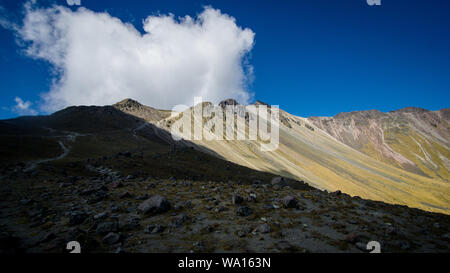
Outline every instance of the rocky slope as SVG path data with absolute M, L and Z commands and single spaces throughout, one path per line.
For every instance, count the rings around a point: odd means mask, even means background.
M 0 163 L 20 163 L 32 169 L 40 162 L 63 158 L 73 160 L 113 154 L 124 150 L 135 151 L 147 150 L 160 151 L 173 146 L 189 147 L 250 168 L 306 182 L 319 189 L 331 191 L 339 190 L 354 196 L 449 214 L 450 185 L 446 179 L 448 172 L 445 166 L 446 159 L 450 157 L 446 148 L 448 111 L 432 112 L 407 109 L 391 113 L 371 112 L 341 114 L 339 121 L 326 122 L 326 118 L 307 119 L 294 116 L 280 109 L 280 144 L 277 150 L 269 152 L 261 151 L 262 140 L 227 140 L 213 141 L 203 140 L 175 142 L 170 134 L 171 126 L 178 117 L 171 117 L 168 111 L 158 110 L 128 99 L 113 106 L 97 107 L 71 107 L 48 116 L 26 117 L 0 122 L 0 138 L 5 145 L 0 146 L 0 157 L 8 160 Z M 366 145 L 355 145 L 368 139 L 380 146 L 405 164 L 396 164 L 389 160 L 382 160 L 364 153 Z M 248 122 L 247 106 L 238 105 L 235 100 L 226 100 L 220 106 L 236 105 L 235 117 L 241 116 Z M 386 124 L 400 124 L 388 130 L 379 130 L 382 121 Z M 437 166 L 436 170 L 428 174 L 419 168 L 427 166 Z M 331 128 L 341 128 L 327 132 L 323 124 L 342 124 Z M 204 111 L 210 111 L 214 105 L 203 102 Z M 349 142 L 354 134 L 358 141 Z M 258 101 L 255 105 L 268 105 Z M 332 132 L 342 132 L 333 137 Z M 402 155 L 396 149 L 406 151 Z M 404 120 L 408 117 L 411 125 Z M 247 125 L 245 135 L 249 134 Z
M 445 183 L 403 170 L 375 160 L 338 141 L 305 119 L 281 111 L 280 148 L 272 152 L 260 152 L 261 141 L 173 141 L 169 131 L 174 119 L 128 100 L 122 106 L 90 107 L 71 107 L 49 116 L 19 118 L 0 122 L 0 175 L 0 252 L 64 252 L 67 242 L 74 240 L 81 242 L 83 252 L 364 252 L 368 241 L 380 241 L 382 252 L 449 252 L 448 187 Z M 444 213 L 440 214 L 387 203 L 396 203 Z M 243 105 L 234 113 L 248 119 Z M 345 194 L 340 191 L 370 199 L 381 200 L 386 203 L 366 200 Z M 222 105 L 237 105 L 231 100 Z M 305 181 L 319 189 L 313 188 L 300 180 Z
M 279 146 L 275 151 L 261 151 L 262 140 L 228 140 L 212 141 L 205 139 L 192 141 L 197 145 L 213 151 L 225 159 L 250 168 L 285 176 L 304 181 L 317 188 L 332 191 L 340 190 L 353 196 L 359 196 L 363 198 L 404 205 L 449 214 L 450 200 L 450 185 L 443 179 L 427 176 L 422 173 L 412 172 L 408 169 L 403 169 L 388 162 L 383 162 L 367 155 L 338 140 L 325 131 L 316 126 L 312 120 L 294 116 L 280 109 Z M 169 117 L 157 123 L 162 129 L 169 130 L 171 126 L 179 117 Z M 205 124 L 208 120 L 197 115 L 193 115 L 195 108 L 189 108 L 183 114 L 192 115 L 197 120 Z M 244 116 L 248 106 L 241 106 L 236 107 L 235 116 L 239 115 Z M 202 103 L 203 110 L 209 112 L 215 107 L 209 103 Z M 363 122 L 368 124 L 372 121 L 369 117 L 359 119 Z M 203 136 L 216 134 L 207 130 L 203 130 Z M 440 152 L 442 156 L 448 157 L 448 149 Z M 444 141 L 447 136 L 441 132 L 438 136 Z M 367 115 L 384 115 L 378 112 L 371 112 Z M 428 154 L 436 155 L 440 150 L 434 150 Z M 249 130 L 247 124 L 244 134 L 249 135 Z M 223 104 L 235 104 L 223 102 Z
M 315 189 L 298 181 L 292 181 L 246 168 L 188 148 L 162 152 L 122 152 L 109 156 L 94 157 L 84 160 L 65 159 L 41 164 L 38 169 L 28 172 L 16 167 L 2 168 L 0 190 L 0 253 L 18 253 L 67 252 L 66 243 L 77 240 L 81 245 L 81 253 L 98 252 L 174 252 L 178 253 L 195 252 L 345 252 L 358 253 L 367 252 L 367 243 L 374 240 L 380 243 L 382 252 L 450 252 L 450 216 L 406 207 L 365 200 L 337 192 L 329 193 Z
M 171 111 L 167 110 L 160 110 L 147 106 L 143 105 L 136 101 L 131 99 L 126 99 L 113 105 L 117 109 L 123 112 L 127 113 L 145 120 L 149 122 L 157 122 L 171 115 Z
M 423 109 L 411 107 L 387 113 L 383 113 L 375 110 L 346 113 L 341 113 L 332 118 L 326 117 L 312 117 L 308 119 L 315 125 L 343 143 L 353 148 L 377 159 L 403 169 L 428 177 L 449 181 L 450 177 L 450 131 L 449 108 L 438 111 L 430 111 Z

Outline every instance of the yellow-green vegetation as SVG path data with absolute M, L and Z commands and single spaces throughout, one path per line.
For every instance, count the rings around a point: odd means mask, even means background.
M 450 181 L 450 173 L 443 161 L 443 157 L 450 158 L 450 150 L 445 147 L 434 140 L 428 139 L 412 130 L 409 130 L 405 133 L 398 132 L 394 130 L 386 130 L 385 133 L 386 142 L 397 152 L 401 154 L 416 164 L 424 173 L 430 177 Z
M 413 173 L 371 157 L 336 140 L 321 130 L 311 130 L 298 124 L 310 123 L 307 119 L 296 117 L 282 111 L 283 116 L 298 122 L 293 122 L 290 128 L 280 124 L 279 148 L 271 152 L 261 152 L 259 141 L 213 141 L 203 140 L 194 142 L 215 152 L 221 157 L 238 164 L 259 170 L 289 177 L 308 182 L 312 186 L 330 191 L 340 190 L 353 196 L 359 196 L 366 199 L 378 200 L 389 203 L 405 205 L 412 207 L 450 214 L 450 184 L 444 179 Z M 432 159 L 438 162 L 437 157 L 439 152 L 448 158 L 448 151 L 433 144 L 429 144 L 434 151 L 429 153 Z M 435 172 L 444 178 L 448 178 L 448 174 L 443 167 Z M 428 147 L 424 140 L 419 140 L 423 142 L 423 146 Z M 424 156 L 417 150 L 418 155 Z M 407 149 L 411 144 L 403 148 Z

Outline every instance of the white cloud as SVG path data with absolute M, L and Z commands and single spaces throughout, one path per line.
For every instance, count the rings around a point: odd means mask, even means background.
M 201 96 L 204 100 L 215 102 L 232 97 L 243 103 L 247 103 L 253 95 L 246 89 L 252 77 L 252 69 L 245 57 L 254 45 L 254 33 L 249 29 L 244 29 L 236 25 L 235 19 L 219 10 L 207 7 L 195 18 L 188 16 L 176 19 L 172 14 L 147 17 L 143 22 L 145 33 L 141 34 L 133 26 L 105 13 L 97 13 L 81 7 L 75 11 L 59 6 L 43 9 L 28 4 L 22 26 L 17 35 L 27 44 L 26 53 L 33 58 L 43 59 L 51 63 L 55 69 L 55 76 L 51 89 L 42 95 L 44 111 L 53 111 L 71 105 L 107 105 L 128 97 L 133 98 L 145 104 L 161 108 L 170 109 L 176 104 L 192 105 L 194 96 Z
M 19 97 L 15 97 L 14 101 L 15 99 L 16 104 L 12 109 L 12 111 L 20 115 L 36 115 L 37 113 L 38 112 L 31 108 L 32 103 L 29 101 L 24 101 Z
M 0 6 L 0 27 L 2 27 L 8 30 L 17 31 L 18 28 L 17 27 L 12 21 L 13 21 L 11 18 L 11 14 L 9 14 L 7 10 L 2 6 Z

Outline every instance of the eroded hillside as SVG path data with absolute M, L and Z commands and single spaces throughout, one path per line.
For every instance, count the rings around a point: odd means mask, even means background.
M 307 119 L 294 116 L 280 109 L 279 146 L 275 151 L 261 152 L 261 141 L 243 140 L 222 140 L 218 141 L 202 139 L 193 142 L 215 152 L 222 157 L 233 162 L 258 170 L 265 171 L 305 181 L 317 188 L 332 191 L 340 190 L 351 195 L 390 203 L 406 205 L 427 210 L 449 213 L 450 195 L 450 187 L 446 180 L 424 175 L 420 173 L 401 168 L 388 162 L 383 162 L 365 154 L 344 143 L 339 141 Z M 168 117 L 157 124 L 168 131 L 176 119 Z M 246 106 L 237 106 L 235 115 L 245 115 Z M 203 102 L 204 111 L 211 111 L 207 108 L 215 106 Z M 196 120 L 206 123 L 207 119 L 194 115 Z M 442 156 L 448 156 L 448 150 L 443 149 L 441 152 Z M 194 108 L 187 109 L 184 114 L 192 114 Z M 204 135 L 215 134 L 210 131 L 203 131 Z M 438 149 L 428 154 L 436 155 L 440 150 Z M 444 141 L 446 136 L 440 133 L 439 137 Z M 245 134 L 249 134 L 247 125 Z M 366 123 L 372 123 L 368 119 Z
M 308 119 L 314 124 L 338 140 L 370 156 L 403 169 L 428 177 L 450 181 L 450 127 L 448 109 L 437 111 L 430 111 L 418 108 L 406 108 L 401 110 L 385 113 L 374 110 L 339 114 L 334 117 L 313 117 Z

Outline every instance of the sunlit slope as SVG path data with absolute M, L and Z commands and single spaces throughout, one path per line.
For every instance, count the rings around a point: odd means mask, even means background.
M 257 170 L 266 171 L 305 181 L 318 188 L 333 191 L 340 190 L 351 195 L 390 203 L 406 205 L 431 211 L 435 211 L 449 214 L 450 200 L 450 185 L 442 180 L 429 178 L 394 167 L 374 159 L 336 140 L 328 134 L 314 126 L 306 119 L 294 116 L 280 110 L 283 121 L 280 125 L 280 143 L 277 150 L 270 152 L 262 152 L 260 148 L 260 141 L 232 141 L 220 140 L 208 141 L 203 139 L 195 142 L 214 151 L 222 157 L 228 160 Z M 174 121 L 169 118 L 159 124 L 169 130 L 169 124 Z M 199 116 L 194 117 L 199 120 Z M 211 133 L 205 131 L 204 134 Z
M 427 177 L 445 180 L 450 182 L 450 127 L 448 109 L 437 111 L 430 111 L 423 109 L 410 107 L 403 109 L 386 113 L 374 110 L 345 113 L 341 113 L 333 117 L 312 117 L 307 119 L 341 142 L 376 159 L 392 165 Z
M 450 154 L 450 150 L 443 144 L 430 137 L 420 133 L 420 132 L 409 128 L 406 132 L 399 132 L 395 130 L 387 130 L 384 132 L 386 141 L 393 150 L 403 155 L 410 160 L 427 176 L 445 180 L 450 184 L 450 160 L 449 162 Z

